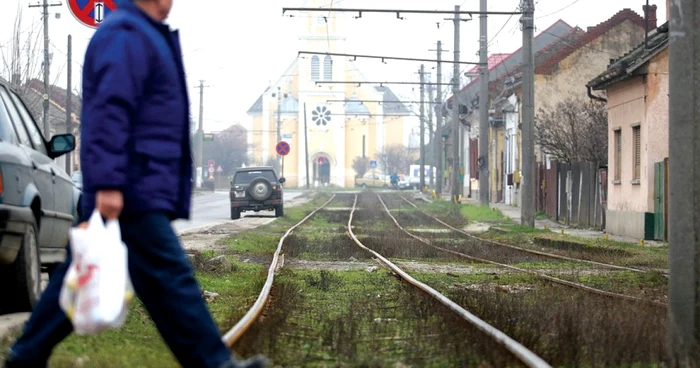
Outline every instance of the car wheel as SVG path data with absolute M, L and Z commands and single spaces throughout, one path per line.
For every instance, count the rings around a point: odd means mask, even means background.
M 41 292 L 41 267 L 37 237 L 37 233 L 36 224 L 28 226 L 23 238 L 21 247 L 14 263 L 12 264 L 0 267 L 0 277 L 5 285 L 2 289 L 3 296 L 0 300 L 0 310 L 6 313 L 31 311 L 39 299 Z
M 236 220 L 241 218 L 241 214 L 240 209 L 236 208 L 231 208 L 231 218 L 232 220 Z
M 275 207 L 275 217 L 283 217 L 284 215 L 284 209 L 283 205 L 279 205 Z

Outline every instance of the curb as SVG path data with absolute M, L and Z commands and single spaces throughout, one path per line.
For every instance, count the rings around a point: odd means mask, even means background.
M 14 333 L 18 332 L 23 328 L 25 323 L 30 317 L 30 313 L 26 312 L 24 313 L 18 313 L 3 315 L 0 316 L 0 340 L 4 339 L 10 335 Z

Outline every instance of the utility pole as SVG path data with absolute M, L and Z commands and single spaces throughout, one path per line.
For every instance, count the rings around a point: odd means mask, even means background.
M 488 58 L 487 19 L 487 14 L 480 14 L 480 49 L 479 53 L 480 59 L 480 84 L 479 113 L 480 117 L 479 132 L 479 181 L 479 197 L 481 206 L 489 206 L 490 188 L 489 151 L 489 81 Z M 486 11 L 487 7 L 487 0 L 481 0 L 480 5 L 481 11 Z
M 307 117 L 306 103 L 303 104 L 304 112 L 304 126 L 305 148 L 305 160 L 306 182 L 306 188 L 309 189 L 310 187 L 309 163 L 308 138 Z
M 43 23 L 44 49 L 43 75 L 44 79 L 44 89 L 45 89 L 43 97 L 43 125 L 44 135 L 47 140 L 51 138 L 49 115 L 50 72 L 49 49 L 49 15 L 48 8 L 54 6 L 61 6 L 61 3 L 48 4 L 48 0 L 43 0 L 43 4 L 29 5 L 30 8 L 38 7 L 42 7 Z
M 434 188 L 434 181 L 435 173 L 433 169 L 436 165 L 437 157 L 435 147 L 437 143 L 435 139 L 437 137 L 431 129 L 435 129 L 433 118 L 433 89 L 432 87 L 428 89 L 428 98 L 429 102 L 427 114 L 428 120 L 428 126 L 429 130 L 428 135 L 429 140 L 428 145 L 431 146 L 431 142 L 432 140 L 433 156 L 433 160 L 429 162 L 430 167 L 429 184 L 431 188 Z M 437 130 L 434 131 L 437 132 Z
M 281 140 L 281 87 L 278 86 L 277 99 L 277 119 L 276 138 L 277 138 L 276 142 L 280 142 Z M 277 155 L 277 167 L 281 169 L 281 161 L 282 157 L 279 155 Z
M 436 193 L 439 197 L 442 195 L 444 175 L 443 172 L 443 155 L 442 126 L 443 118 L 442 111 L 443 113 L 442 89 L 438 85 L 437 90 L 436 113 L 435 146 L 436 168 Z M 443 51 L 448 51 L 442 49 L 442 42 L 437 40 L 437 67 L 437 83 L 442 83 L 442 55 Z
M 203 170 L 203 120 L 203 94 L 204 88 L 210 87 L 204 85 L 205 80 L 200 80 L 200 84 L 197 88 L 199 89 L 200 100 L 199 109 L 199 124 L 196 136 L 197 136 L 196 145 L 197 145 L 196 166 L 202 170 L 198 175 L 198 180 L 202 180 Z
M 419 71 L 420 77 L 420 134 L 420 139 L 419 137 L 420 145 L 420 190 L 423 191 L 425 187 L 425 156 L 426 152 L 425 147 L 425 106 L 424 102 L 425 98 L 424 71 L 424 66 L 422 63 Z
M 460 177 L 459 178 L 460 170 L 461 154 L 460 150 L 461 130 L 459 115 L 460 71 L 459 63 L 460 51 L 460 6 L 455 6 L 454 23 L 454 42 L 453 87 L 453 103 L 452 142 L 453 153 L 451 194 L 453 203 L 458 203 L 458 197 L 461 192 Z
M 524 13 L 521 19 L 523 26 L 523 91 L 522 132 L 522 150 L 523 154 L 522 163 L 522 194 L 521 223 L 523 226 L 534 227 L 535 223 L 535 189 L 536 185 L 535 174 L 534 119 L 534 57 L 532 48 L 534 27 L 534 5 L 533 0 L 522 0 L 522 9 Z
M 66 93 L 67 97 L 66 104 L 66 134 L 73 134 L 72 105 L 72 36 L 68 34 L 67 51 L 67 86 Z M 65 165 L 66 173 L 70 174 L 72 171 L 72 166 L 71 159 L 73 155 L 72 153 L 65 155 Z
M 669 106 L 678 106 L 669 110 L 669 255 L 670 276 L 669 287 L 669 349 L 672 359 L 672 367 L 694 367 L 700 360 L 700 240 L 700 156 L 700 128 L 697 123 L 700 106 L 700 59 L 696 58 L 700 46 L 700 36 L 696 31 L 700 16 L 696 0 L 679 0 L 671 2 L 670 16 Z

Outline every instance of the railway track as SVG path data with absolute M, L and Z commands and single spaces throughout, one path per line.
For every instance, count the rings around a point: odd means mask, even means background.
M 647 303 L 656 306 L 665 308 L 667 304 L 647 299 L 608 291 L 591 287 L 578 283 L 565 280 L 538 272 L 521 268 L 506 264 L 497 262 L 483 258 L 471 256 L 464 253 L 434 245 L 431 241 L 416 235 L 404 228 L 392 214 L 380 194 L 376 194 L 385 212 L 399 229 L 410 237 L 426 245 L 438 250 L 466 259 L 473 261 L 485 263 L 527 274 L 533 275 L 550 282 L 604 296 L 638 302 Z M 584 260 L 531 250 L 506 244 L 491 241 L 480 238 L 456 228 L 424 212 L 414 204 L 402 196 L 401 198 L 409 203 L 422 213 L 455 232 L 465 235 L 473 239 L 509 248 L 514 250 L 526 252 L 541 256 L 549 257 L 554 259 L 585 263 L 607 267 L 614 269 L 641 272 L 645 272 L 637 269 L 597 262 Z
M 426 294 L 445 306 L 462 319 L 486 335 L 492 338 L 494 342 L 501 346 L 520 362 L 528 367 L 542 368 L 551 366 L 537 355 L 504 333 L 475 316 L 453 301 L 429 286 L 415 279 L 379 253 L 365 246 L 353 231 L 353 221 L 357 208 L 357 195 L 354 195 L 347 225 L 348 229 L 347 236 L 359 247 L 370 254 L 417 290 Z M 285 240 L 299 227 L 320 211 L 328 207 L 331 202 L 337 198 L 334 194 L 329 200 L 317 208 L 296 224 L 287 230 L 280 239 L 267 273 L 267 278 L 263 287 L 254 304 L 239 322 L 224 334 L 222 338 L 228 347 L 232 347 L 248 330 L 262 313 L 269 298 Z
M 570 257 L 547 252 L 539 251 L 486 239 L 476 236 L 456 227 L 452 226 L 436 217 L 429 214 L 421 209 L 414 203 L 403 196 L 400 198 L 405 201 L 414 208 L 424 215 L 428 217 L 454 232 L 458 233 L 468 238 L 493 245 L 500 247 L 516 250 L 552 259 L 589 264 L 610 269 L 640 273 L 652 272 L 657 270 L 636 268 L 589 260 L 574 257 Z M 663 276 L 668 277 L 668 274 L 664 272 L 660 272 Z
M 262 312 L 267 301 L 274 281 L 274 277 L 279 265 L 280 256 L 285 241 L 293 232 L 293 231 L 331 203 L 336 198 L 336 194 L 333 194 L 330 199 L 310 213 L 300 221 L 288 229 L 279 241 L 271 263 L 269 267 L 266 280 L 260 293 L 254 304 L 239 322 L 226 332 L 222 338 L 224 342 L 229 348 L 233 346 L 250 327 Z
M 497 343 L 506 349 L 524 364 L 529 367 L 550 367 L 550 365 L 541 358 L 521 344 L 494 327 L 479 318 L 428 285 L 417 280 L 382 255 L 364 245 L 358 238 L 353 231 L 352 221 L 357 207 L 357 194 L 355 198 L 348 222 L 348 234 L 355 243 L 362 249 L 370 253 L 405 281 L 414 287 L 431 296 L 478 329 L 490 337 Z

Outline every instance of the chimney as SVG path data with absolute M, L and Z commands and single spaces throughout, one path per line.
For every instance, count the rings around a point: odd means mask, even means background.
M 652 5 L 648 7 L 645 5 L 642 7 L 646 17 L 647 27 L 646 29 L 648 33 L 649 32 L 657 28 L 657 5 Z

